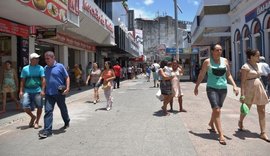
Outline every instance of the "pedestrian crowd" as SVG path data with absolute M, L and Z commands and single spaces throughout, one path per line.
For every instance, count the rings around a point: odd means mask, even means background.
M 40 55 L 33 53 L 30 56 L 30 64 L 24 67 L 20 74 L 20 83 L 10 61 L 6 61 L 1 80 L 1 88 L 3 96 L 3 105 L 2 112 L 6 112 L 6 94 L 10 93 L 11 97 L 15 103 L 18 110 L 21 102 L 23 111 L 30 117 L 29 127 L 33 127 L 36 129 L 43 127 L 39 123 L 42 113 L 43 105 L 45 110 L 44 119 L 44 127 L 39 133 L 39 138 L 46 138 L 52 135 L 53 119 L 53 114 L 55 103 L 59 107 L 64 124 L 61 129 L 67 129 L 70 125 L 70 119 L 66 102 L 66 96 L 70 90 L 70 75 L 64 65 L 56 61 L 54 52 L 48 50 L 44 55 L 45 61 L 47 65 L 44 68 L 38 64 Z M 255 49 L 246 49 L 247 60 L 241 68 L 241 93 L 239 90 L 230 72 L 230 67 L 229 62 L 226 58 L 222 57 L 222 48 L 220 44 L 216 44 L 211 47 L 210 57 L 203 62 L 201 67 L 197 74 L 197 79 L 194 91 L 196 97 L 199 93 L 199 86 L 207 74 L 206 92 L 212 111 L 211 116 L 208 124 L 210 133 L 218 133 L 219 137 L 219 142 L 222 146 L 227 144 L 223 132 L 221 121 L 221 112 L 225 98 L 226 98 L 228 81 L 232 84 L 234 92 L 236 96 L 240 93 L 240 101 L 249 111 L 254 103 L 257 107 L 260 130 L 260 138 L 270 143 L 270 141 L 267 135 L 265 116 L 265 107 L 269 100 L 269 87 L 270 70 L 269 65 L 265 62 L 265 58 L 261 56 L 259 50 Z M 151 72 L 153 79 L 153 88 L 159 88 L 158 92 L 156 95 L 162 102 L 161 110 L 164 116 L 168 116 L 174 111 L 173 106 L 174 97 L 178 100 L 179 112 L 188 112 L 183 107 L 183 91 L 181 87 L 180 79 L 184 72 L 183 68 L 177 60 L 168 61 L 164 60 L 158 63 L 155 59 L 153 64 L 146 66 L 144 70 L 147 78 L 147 82 L 150 82 Z M 104 70 L 101 70 L 96 62 L 89 62 L 85 71 L 86 75 L 86 79 L 84 83 L 94 88 L 93 98 L 92 102 L 95 104 L 100 101 L 99 90 L 100 86 L 104 90 L 104 94 L 106 99 L 106 111 L 111 110 L 113 105 L 113 99 L 112 95 L 113 89 L 120 88 L 120 80 L 124 77 L 129 79 L 136 78 L 138 73 L 142 72 L 135 66 L 121 67 L 117 61 L 114 65 L 109 61 L 105 61 L 104 66 Z M 79 64 L 75 64 L 73 71 L 78 89 L 81 90 L 81 83 L 84 72 Z M 238 123 L 238 127 L 240 131 L 245 131 L 244 122 L 247 113 L 240 113 Z M 19 90 L 20 103 L 17 99 L 14 93 Z M 37 108 L 36 115 L 31 112 Z M 170 109 L 167 108 L 169 103 Z

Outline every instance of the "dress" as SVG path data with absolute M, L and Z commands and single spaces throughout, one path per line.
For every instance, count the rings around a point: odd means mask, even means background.
M 265 105 L 268 103 L 268 98 L 261 81 L 259 78 L 260 76 L 261 70 L 257 71 L 249 64 L 247 63 L 245 63 L 242 67 L 241 69 L 247 71 L 247 80 L 244 85 L 245 97 L 247 105 L 248 104 Z
M 172 80 L 170 81 L 172 81 L 172 85 L 173 97 L 178 97 L 183 96 L 183 93 L 180 86 L 180 76 L 181 76 L 179 71 L 177 68 L 177 71 L 173 71 L 172 74 L 172 76 L 174 76 Z
M 4 73 L 4 75 L 2 87 L 2 91 L 3 93 L 7 92 L 5 93 L 11 92 L 15 92 L 17 89 L 14 77 L 14 71 L 15 73 L 14 69 L 8 69 L 10 70 L 5 70 Z

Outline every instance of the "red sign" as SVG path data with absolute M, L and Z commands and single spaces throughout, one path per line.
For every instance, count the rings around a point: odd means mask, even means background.
M 52 40 L 55 40 L 69 45 L 77 47 L 83 49 L 91 51 L 96 51 L 96 47 L 85 42 L 74 38 L 68 36 L 60 33 L 57 33 L 56 37 Z
M 23 4 L 35 9 L 53 18 L 61 22 L 65 22 L 67 18 L 67 5 L 66 0 L 16 0 Z
M 82 8 L 84 12 L 87 16 L 91 16 L 99 23 L 112 33 L 114 32 L 114 26 L 112 22 L 111 22 L 109 18 L 106 17 L 106 14 L 103 13 L 102 10 L 101 10 L 97 7 L 93 1 L 87 0 L 83 0 L 83 4 Z
M 79 0 L 69 0 L 68 3 L 68 10 L 72 12 L 78 16 L 79 14 Z
M 19 36 L 26 38 L 28 38 L 29 34 L 29 27 L 24 25 L 14 23 L 10 21 L 6 20 L 0 18 L 0 32 L 1 32 L 7 33 Z

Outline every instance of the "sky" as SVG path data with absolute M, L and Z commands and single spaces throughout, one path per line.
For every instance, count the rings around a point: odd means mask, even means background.
M 134 10 L 135 18 L 144 18 L 153 19 L 159 15 L 160 16 L 168 15 L 174 18 L 175 17 L 174 12 L 174 0 L 128 0 L 128 4 L 129 10 Z M 188 21 L 192 22 L 195 16 L 201 0 L 177 0 L 178 6 L 180 6 L 182 12 L 181 14 L 178 10 L 178 20 L 187 21 Z

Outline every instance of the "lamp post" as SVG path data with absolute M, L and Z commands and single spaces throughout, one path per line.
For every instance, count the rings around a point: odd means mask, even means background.
M 174 4 L 175 18 L 175 36 L 176 50 L 176 60 L 179 61 L 179 51 L 178 36 L 178 29 L 177 31 L 178 27 L 178 20 L 177 5 L 177 0 L 174 0 Z

